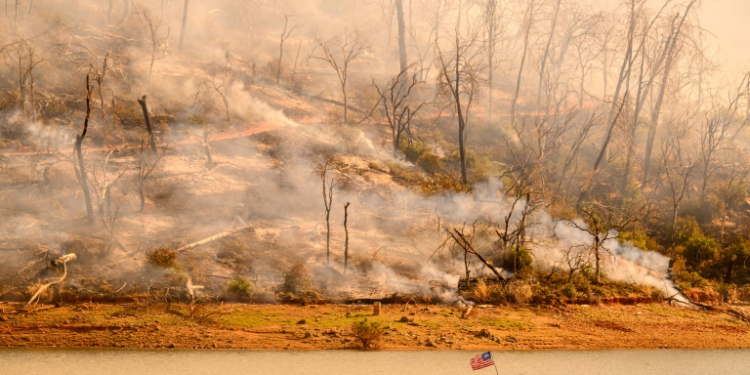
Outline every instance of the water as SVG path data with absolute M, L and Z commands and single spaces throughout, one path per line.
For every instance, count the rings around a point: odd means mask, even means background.
M 244 374 L 344 375 L 411 374 L 490 375 L 496 373 L 492 367 L 473 372 L 469 366 L 469 359 L 480 352 L 464 351 L 426 351 L 418 352 L 396 351 L 367 352 L 353 351 L 219 351 L 141 350 L 1 349 L 0 354 L 0 374 L 5 375 L 137 375 L 227 375 Z M 569 351 L 493 352 L 499 375 L 639 375 L 658 374 L 681 375 L 750 375 L 750 350 L 632 350 L 628 351 Z

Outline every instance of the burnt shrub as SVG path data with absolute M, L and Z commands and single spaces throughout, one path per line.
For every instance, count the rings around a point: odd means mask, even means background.
M 147 258 L 149 263 L 159 267 L 167 268 L 171 268 L 176 266 L 176 261 L 177 253 L 173 250 L 168 247 L 163 246 L 158 248 L 153 249 L 147 252 Z
M 352 324 L 352 333 L 355 338 L 360 341 L 362 349 L 377 349 L 384 334 L 385 330 L 378 322 L 370 321 L 366 318 L 363 320 Z

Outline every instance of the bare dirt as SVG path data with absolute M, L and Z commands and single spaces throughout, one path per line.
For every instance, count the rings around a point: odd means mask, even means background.
M 312 305 L 308 306 L 224 304 L 196 308 L 191 319 L 188 306 L 172 305 L 167 313 L 165 305 L 130 304 L 126 305 L 82 304 L 59 307 L 26 308 L 20 305 L 3 304 L 0 326 L 0 347 L 96 347 L 141 348 L 248 349 L 292 349 L 296 350 L 351 349 L 359 348 L 359 344 L 350 332 L 352 323 L 366 319 L 379 322 L 386 332 L 381 342 L 380 349 L 413 350 L 447 349 L 460 350 L 616 349 L 696 348 L 750 348 L 750 326 L 727 315 L 701 312 L 659 304 L 627 306 L 572 306 L 556 308 L 475 307 L 467 319 L 461 319 L 462 308 L 436 305 L 384 305 L 380 316 L 372 316 L 372 305 Z

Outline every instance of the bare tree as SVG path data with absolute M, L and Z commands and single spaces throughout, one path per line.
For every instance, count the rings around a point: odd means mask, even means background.
M 313 58 L 324 61 L 335 71 L 339 81 L 344 103 L 344 123 L 348 123 L 348 100 L 347 91 L 348 71 L 350 63 L 371 47 L 361 36 L 357 28 L 351 33 L 345 28 L 343 36 L 335 36 L 325 40 L 318 36 L 315 37 L 317 44 L 316 50 L 320 50 L 323 55 L 312 55 Z
M 87 210 L 88 220 L 90 224 L 94 224 L 94 215 L 88 183 L 88 177 L 81 149 L 82 143 L 87 133 L 89 120 L 91 111 L 90 101 L 93 87 L 89 85 L 89 77 L 87 74 L 86 81 L 86 113 L 84 121 L 83 129 L 80 135 L 76 135 L 74 150 L 78 159 L 79 169 L 78 174 L 80 178 L 80 182 L 84 195 Z
M 295 23 L 292 27 L 287 31 L 289 16 L 285 14 L 284 16 L 285 20 L 284 28 L 282 32 L 280 37 L 279 50 L 279 57 L 277 66 L 276 79 L 276 84 L 278 84 L 280 79 L 281 74 L 283 54 L 283 50 L 284 42 L 286 41 L 297 26 Z
M 411 95 L 413 89 L 417 88 L 420 83 L 417 79 L 417 71 L 409 73 L 405 70 L 389 81 L 387 85 L 381 89 L 373 80 L 372 84 L 378 93 L 380 102 L 391 130 L 394 152 L 394 156 L 398 152 L 404 132 L 411 140 L 411 130 L 410 125 L 413 118 L 422 107 L 424 103 L 420 103 L 415 108 Z M 410 75 L 411 80 L 406 79 Z
M 140 150 L 137 169 L 138 173 L 139 191 L 140 207 L 140 211 L 144 211 L 145 207 L 145 185 L 147 180 L 151 175 L 155 169 L 158 163 L 164 156 L 167 150 L 165 149 L 153 159 L 149 160 L 148 153 L 144 152 L 144 146 L 142 143 Z
M 671 59 L 674 55 L 673 51 L 676 47 L 676 41 L 680 34 L 682 28 L 691 8 L 698 0 L 691 0 L 681 19 L 678 13 L 672 20 L 668 35 L 666 37 L 663 47 L 657 50 L 657 56 L 651 64 L 651 71 L 646 75 L 645 68 L 646 50 L 645 52 L 647 35 L 644 34 L 640 43 L 639 51 L 641 59 L 639 78 L 635 100 L 635 106 L 631 123 L 631 131 L 625 167 L 620 188 L 620 194 L 625 196 L 635 152 L 636 133 L 639 121 L 639 117 L 652 86 L 659 72 L 662 70 L 665 63 L 671 63 Z M 664 68 L 668 73 L 669 67 Z M 670 2 L 666 1 L 665 7 Z M 651 29 L 651 24 L 647 30 Z
M 518 73 L 514 94 L 511 103 L 511 109 L 510 120 L 514 124 L 515 118 L 516 107 L 520 91 L 522 76 L 529 46 L 530 40 L 530 35 L 534 22 L 535 0 L 529 0 L 526 14 L 524 38 L 521 60 Z
M 537 96 L 536 106 L 539 107 L 541 103 L 542 89 L 542 85 L 545 75 L 545 71 L 551 45 L 554 38 L 559 14 L 560 8 L 563 0 L 557 0 L 556 3 L 554 13 L 550 30 L 549 34 L 540 64 L 540 69 Z
M 582 231 L 589 233 L 593 238 L 593 243 L 588 245 L 594 258 L 595 272 L 593 281 L 597 284 L 601 284 L 601 265 L 603 258 L 612 251 L 606 248 L 605 244 L 607 240 L 616 236 L 617 231 L 621 230 L 636 221 L 636 216 L 634 211 L 628 208 L 618 209 L 595 203 L 584 203 L 579 205 L 578 210 L 583 216 L 584 220 L 583 224 L 570 219 L 568 222 L 570 226 Z
M 407 69 L 407 57 L 405 37 L 405 28 L 403 4 L 403 0 L 394 0 L 397 14 L 398 32 L 399 53 L 400 71 L 403 71 Z
M 184 4 L 183 15 L 181 26 L 181 30 L 178 48 L 181 52 L 183 50 L 184 40 L 186 29 L 188 14 L 189 0 L 184 0 Z
M 590 252 L 587 251 L 588 246 L 583 244 L 571 246 L 569 248 L 561 250 L 563 255 L 563 259 L 568 267 L 568 283 L 570 283 L 577 272 L 579 272 L 581 269 L 590 265 Z
M 698 160 L 691 160 L 691 155 L 682 151 L 682 139 L 687 133 L 688 129 L 685 125 L 677 127 L 675 132 L 662 143 L 661 150 L 662 154 L 661 158 L 667 186 L 669 190 L 669 196 L 671 207 L 670 250 L 674 251 L 676 236 L 676 228 L 679 209 L 690 185 L 689 181 L 692 173 L 698 165 Z
M 150 116 L 148 112 L 147 102 L 146 101 L 148 96 L 144 95 L 138 101 L 142 109 L 147 130 L 150 148 L 152 152 L 157 153 L 156 143 L 155 142 L 155 138 L 150 120 Z
M 700 198 L 705 200 L 709 181 L 714 173 L 718 168 L 715 163 L 718 152 L 728 139 L 735 136 L 750 123 L 750 86 L 750 72 L 743 77 L 735 92 L 729 95 L 726 107 L 719 103 L 714 103 L 712 108 L 707 112 L 705 121 L 701 122 L 700 133 L 700 155 L 702 174 L 702 182 L 700 190 Z M 747 109 L 743 120 L 738 119 L 739 108 L 744 98 L 748 98 Z
M 199 105 L 208 110 L 211 108 L 211 104 L 214 94 L 218 95 L 222 102 L 224 107 L 224 115 L 227 123 L 231 124 L 232 122 L 230 111 L 229 101 L 227 97 L 227 88 L 232 82 L 232 78 L 228 67 L 223 67 L 215 71 L 200 81 L 195 97 L 193 105 L 194 107 Z
M 151 55 L 148 78 L 147 82 L 149 89 L 151 84 L 153 69 L 156 60 L 161 59 L 170 53 L 169 41 L 169 27 L 165 36 L 161 38 L 160 31 L 162 21 L 159 19 L 152 16 L 148 9 L 139 5 L 136 9 L 140 19 L 145 25 L 147 27 L 149 40 L 151 45 Z M 158 56 L 160 51 L 162 56 Z
M 348 220 L 348 207 L 351 205 L 348 201 L 344 206 L 344 219 L 345 239 L 344 262 L 344 273 L 345 275 L 348 267 L 349 251 L 349 234 L 347 222 Z
M 451 53 L 454 57 L 447 61 L 442 51 L 438 46 L 439 59 L 441 68 L 440 77 L 440 84 L 449 91 L 458 121 L 458 134 L 461 180 L 464 185 L 468 184 L 466 168 L 466 160 L 465 139 L 470 110 L 473 100 L 479 89 L 478 74 L 479 67 L 476 61 L 478 54 L 476 49 L 477 33 L 471 29 L 467 30 L 468 37 L 462 39 L 460 19 L 464 10 L 459 4 L 458 16 L 455 30 L 453 51 Z
M 334 188 L 338 183 L 337 175 L 340 173 L 342 167 L 339 161 L 334 157 L 327 157 L 324 161 L 316 166 L 315 170 L 321 179 L 322 183 L 322 190 L 324 205 L 326 225 L 326 264 L 330 265 L 330 214 L 333 202 L 333 192 Z
M 488 121 L 492 122 L 493 110 L 494 73 L 497 63 L 497 56 L 496 58 L 498 43 L 506 31 L 505 8 L 500 0 L 485 0 L 483 18 L 485 51 L 487 55 L 488 87 Z

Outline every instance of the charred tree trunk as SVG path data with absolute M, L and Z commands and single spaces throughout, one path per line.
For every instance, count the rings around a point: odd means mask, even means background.
M 465 128 L 466 126 L 460 102 L 460 56 L 459 41 L 457 36 L 456 41 L 455 83 L 454 89 L 455 91 L 454 96 L 456 103 L 456 107 L 459 123 L 459 150 L 460 158 L 461 178 L 464 185 L 468 183 L 466 168 L 465 141 Z
M 211 170 L 214 166 L 211 153 L 207 128 L 204 128 L 204 152 L 205 150 L 207 160 L 206 161 L 206 165 L 209 170 Z
M 89 78 L 87 75 L 86 82 L 86 114 L 83 129 L 81 134 L 76 136 L 74 149 L 78 159 L 80 180 L 81 185 L 84 195 L 87 210 L 87 214 L 89 223 L 94 223 L 94 212 L 91 200 L 86 170 L 81 148 L 82 144 L 87 132 L 91 109 L 90 105 L 91 89 L 89 85 Z
M 396 0 L 396 7 L 398 22 L 398 33 L 399 51 L 400 71 L 402 72 L 407 69 L 407 57 L 405 39 L 405 27 L 403 5 L 403 0 Z
M 137 99 L 142 108 L 144 116 L 146 126 L 149 138 L 149 142 L 150 148 L 155 154 L 157 151 L 153 130 L 151 124 L 146 101 L 148 96 L 144 95 L 141 99 Z
M 600 284 L 601 279 L 600 276 L 601 275 L 600 266 L 601 257 L 600 250 L 600 244 L 598 235 L 596 235 L 595 240 L 594 250 L 595 260 L 595 281 L 594 279 L 595 284 Z
M 736 255 L 732 255 L 729 260 L 726 275 L 725 273 L 724 283 L 727 284 L 731 283 L 732 276 L 733 274 L 733 270 L 737 260 L 737 256 Z
M 344 274 L 346 274 L 348 266 L 349 248 L 349 235 L 347 223 L 348 219 L 348 208 L 350 204 L 348 201 L 344 206 L 344 220 L 345 238 L 344 261 Z
M 529 3 L 528 18 L 528 24 L 525 33 L 524 40 L 524 44 L 523 48 L 521 61 L 518 73 L 514 95 L 511 104 L 511 112 L 510 116 L 511 124 L 513 124 L 515 119 L 515 111 L 517 102 L 519 95 L 523 71 L 527 54 L 528 47 L 530 34 L 533 22 L 533 9 L 534 5 L 533 0 Z
M 185 0 L 184 3 L 183 17 L 182 19 L 181 30 L 178 48 L 181 52 L 183 49 L 185 32 L 186 30 L 188 11 L 189 0 Z
M 558 0 L 556 4 L 555 11 L 550 32 L 542 58 L 540 69 L 538 88 L 537 97 L 537 102 L 536 104 L 538 108 L 541 104 L 542 88 L 544 78 L 545 70 L 550 48 L 553 40 L 556 28 L 558 16 L 562 0 Z

